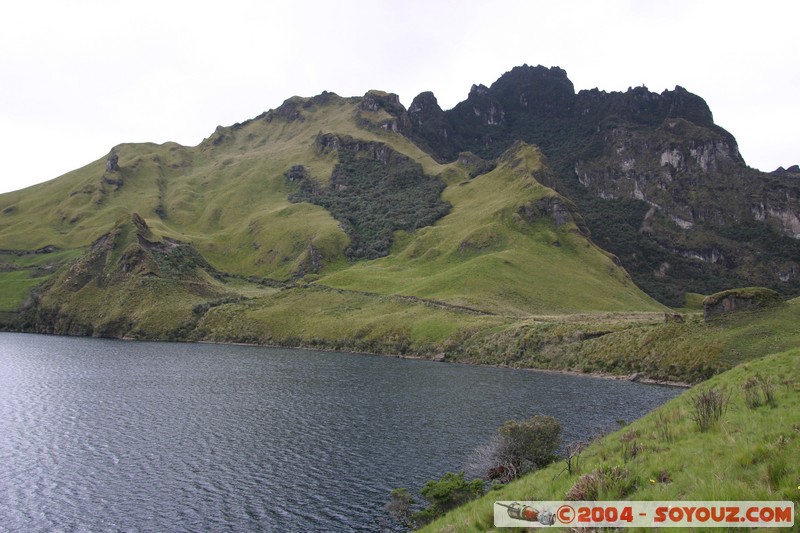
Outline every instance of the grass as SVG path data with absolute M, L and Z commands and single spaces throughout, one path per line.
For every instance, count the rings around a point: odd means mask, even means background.
M 616 314 L 571 317 L 551 317 L 541 320 L 522 320 L 505 329 L 486 336 L 480 344 L 465 350 L 464 362 L 495 362 L 520 367 L 561 369 L 617 375 L 627 375 L 640 372 L 649 377 L 661 380 L 694 383 L 704 380 L 741 362 L 800 346 L 800 299 L 795 299 L 777 307 L 719 317 L 707 322 L 698 314 L 686 315 L 683 322 L 665 322 L 661 314 L 620 315 Z
M 4 288 L 0 296 L 0 311 L 13 311 L 20 307 L 27 298 L 32 288 L 36 285 L 44 281 L 45 277 L 31 277 L 31 273 L 27 270 L 20 270 L 8 272 L 0 272 L 0 284 Z
M 29 297 L 32 288 L 47 280 L 54 273 L 65 264 L 74 259 L 80 254 L 80 250 L 58 250 L 50 253 L 41 253 L 0 251 L 0 286 L 2 290 L 0 294 L 0 312 L 12 312 L 18 309 Z
M 493 531 L 493 502 L 500 500 L 562 500 L 583 474 L 616 468 L 625 473 L 625 481 L 600 486 L 600 500 L 791 500 L 797 507 L 800 502 L 800 466 L 796 459 L 800 454 L 800 367 L 800 349 L 794 349 L 744 363 L 699 385 L 624 428 L 593 442 L 581 455 L 580 471 L 570 475 L 565 472 L 565 464 L 560 462 L 525 477 L 451 512 L 421 531 Z M 721 420 L 705 432 L 701 432 L 692 419 L 693 400 L 701 391 L 723 390 L 730 395 L 730 405 Z M 742 384 L 756 375 L 770 378 L 775 384 L 775 406 L 762 405 L 754 410 L 746 407 Z M 637 453 L 633 456 L 629 453 L 632 434 L 636 440 Z M 800 517 L 795 513 L 795 529 L 800 525 Z
M 198 325 L 198 334 L 204 340 L 219 342 L 250 342 L 265 344 L 324 347 L 357 351 L 430 356 L 447 347 L 449 342 L 474 332 L 502 324 L 506 321 L 499 317 L 474 315 L 430 306 L 423 303 L 379 295 L 306 287 L 285 290 L 240 304 L 231 304 L 210 309 Z

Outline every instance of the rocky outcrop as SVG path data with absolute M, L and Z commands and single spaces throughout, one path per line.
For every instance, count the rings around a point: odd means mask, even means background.
M 411 134 L 420 145 L 439 159 L 443 158 L 437 154 L 445 154 L 449 152 L 449 146 L 452 129 L 434 94 L 428 91 L 419 94 L 412 102 L 408 110 L 408 115 L 411 125 Z
M 301 122 L 305 120 L 301 111 L 304 99 L 295 97 L 284 101 L 282 105 L 270 112 L 267 117 L 267 121 L 270 122 L 275 118 L 279 118 L 289 122 L 297 121 Z
M 374 126 L 398 133 L 409 134 L 412 127 L 408 113 L 399 100 L 398 95 L 374 90 L 366 93 L 361 99 L 357 107 L 359 112 L 358 117 L 362 124 Z
M 405 162 L 411 160 L 406 156 L 396 151 L 387 144 L 379 142 L 356 139 L 346 135 L 328 134 L 318 134 L 315 140 L 315 148 L 320 153 L 326 153 L 344 151 L 353 154 L 357 154 L 362 157 L 388 165 L 398 162 Z
M 106 160 L 105 171 L 100 180 L 102 185 L 108 185 L 112 186 L 114 191 L 120 190 L 124 183 L 121 173 L 120 175 L 119 157 L 115 149 L 112 149 Z
M 557 228 L 570 222 L 574 222 L 573 214 L 574 206 L 570 209 L 562 197 L 556 196 L 549 196 L 540 199 L 534 202 L 529 202 L 522 205 L 518 208 L 517 212 L 522 218 L 530 223 L 534 223 L 540 219 L 549 219 Z
M 106 162 L 106 172 L 115 172 L 119 171 L 119 164 L 118 166 L 119 156 L 113 149 L 109 155 Z
M 491 171 L 497 166 L 496 162 L 483 159 L 470 152 L 462 152 L 458 158 L 458 163 L 467 169 L 471 179 Z
M 701 137 L 694 125 L 682 118 L 666 119 L 660 127 L 645 132 L 629 127 L 617 127 L 605 133 L 602 139 L 604 148 L 602 156 L 587 160 L 577 160 L 574 167 L 579 183 L 594 196 L 606 199 L 618 198 L 640 200 L 661 211 L 679 227 L 687 231 L 699 223 L 723 226 L 748 216 L 749 206 L 742 201 L 730 202 L 736 191 L 730 190 L 729 195 L 703 194 L 704 190 L 717 189 L 721 186 L 731 188 L 731 176 L 754 173 L 745 169 L 735 141 L 731 136 L 721 132 L 714 134 L 705 131 Z
M 733 289 L 714 294 L 705 298 L 703 302 L 704 316 L 705 321 L 720 315 L 747 310 L 752 310 L 771 306 L 779 304 L 781 301 L 780 295 L 775 291 L 765 288 L 754 288 Z

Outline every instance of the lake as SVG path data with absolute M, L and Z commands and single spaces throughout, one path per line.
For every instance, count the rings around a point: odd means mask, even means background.
M 616 426 L 616 420 L 632 421 L 681 392 L 675 388 L 571 375 L 441 363 L 380 356 L 244 346 L 123 341 L 0 333 L 0 530 L 13 532 L 48 531 L 377 531 L 392 524 L 383 509 L 391 489 L 404 486 L 414 493 L 428 480 L 465 467 L 474 448 L 486 443 L 502 422 L 546 413 L 563 422 L 565 443 Z

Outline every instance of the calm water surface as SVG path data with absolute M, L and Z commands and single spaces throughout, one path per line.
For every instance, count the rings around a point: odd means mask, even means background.
M 465 467 L 471 451 L 485 442 L 503 421 L 544 413 L 563 422 L 567 440 L 615 425 L 615 420 L 636 418 L 679 393 L 679 389 L 583 377 L 350 354 L 235 346 L 133 342 L 0 333 L 0 531 L 376 531 L 391 524 L 382 511 L 392 487 L 419 488 L 425 481 Z

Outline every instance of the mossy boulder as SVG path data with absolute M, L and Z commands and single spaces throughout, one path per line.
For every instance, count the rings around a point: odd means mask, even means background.
M 728 290 L 716 293 L 707 297 L 703 301 L 704 319 L 708 320 L 718 315 L 747 310 L 757 309 L 779 304 L 782 301 L 780 295 L 775 291 L 767 288 L 757 287 L 747 287 Z

